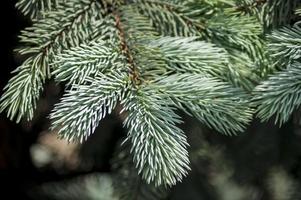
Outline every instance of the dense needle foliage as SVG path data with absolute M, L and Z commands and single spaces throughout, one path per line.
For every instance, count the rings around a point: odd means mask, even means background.
M 58 129 L 59 137 L 71 141 L 85 141 L 94 131 L 101 119 L 112 112 L 119 103 L 126 116 L 124 125 L 128 132 L 125 142 L 130 144 L 130 149 L 137 171 L 147 183 L 169 186 L 174 185 L 185 176 L 190 168 L 186 137 L 178 125 L 183 123 L 178 109 L 196 118 L 202 123 L 223 134 L 232 135 L 243 131 L 255 115 L 265 121 L 275 115 L 275 122 L 282 124 L 287 121 L 292 113 L 301 104 L 301 76 L 300 59 L 301 43 L 300 12 L 298 8 L 301 4 L 299 0 L 105 0 L 19 0 L 17 7 L 25 15 L 32 19 L 32 25 L 21 32 L 19 53 L 26 57 L 23 63 L 14 71 L 14 75 L 9 81 L 1 98 L 0 110 L 6 112 L 9 118 L 18 122 L 22 119 L 31 120 L 44 84 L 48 78 L 65 84 L 66 90 L 60 102 L 56 104 L 50 116 L 53 129 Z

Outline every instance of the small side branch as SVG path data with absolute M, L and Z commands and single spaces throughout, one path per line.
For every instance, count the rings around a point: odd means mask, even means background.
M 253 9 L 258 7 L 261 6 L 267 2 L 267 0 L 256 0 L 248 6 L 239 6 L 235 9 L 238 11 L 242 12 L 246 12 L 250 9 Z
M 182 14 L 179 11 L 174 5 L 164 2 L 159 1 L 145 0 L 143 1 L 146 3 L 151 4 L 158 5 L 164 8 L 175 15 L 180 18 L 186 23 L 188 27 L 193 27 L 199 31 L 199 32 L 203 32 L 206 28 L 205 29 L 205 24 L 203 24 L 188 17 Z

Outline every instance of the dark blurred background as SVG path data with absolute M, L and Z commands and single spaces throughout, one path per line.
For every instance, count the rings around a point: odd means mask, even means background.
M 226 200 L 296 200 L 301 199 L 300 191 L 301 173 L 301 139 L 300 112 L 296 112 L 287 124 L 280 128 L 271 122 L 261 123 L 255 119 L 245 132 L 238 136 L 228 137 L 219 134 L 202 126 L 193 119 L 184 115 L 186 123 L 182 127 L 188 135 L 190 147 L 191 166 L 192 170 L 187 178 L 181 183 L 169 190 L 166 199 L 187 199 Z M 47 117 L 54 103 L 57 102 L 62 93 L 61 86 L 49 81 L 38 107 L 36 116 L 32 122 L 23 122 L 17 124 L 7 119 L 4 112 L 0 114 L 0 199 L 59 199 L 59 197 L 52 197 L 44 191 L 58 191 L 54 188 L 52 183 L 62 184 L 61 189 L 78 178 L 83 179 L 88 176 L 102 176 L 106 174 L 111 177 L 114 172 L 112 165 L 112 159 L 121 139 L 125 134 L 121 124 L 121 120 L 114 114 L 105 119 L 92 137 L 85 144 L 68 144 L 64 141 L 57 140 L 55 132 L 49 132 Z M 2 23 L 1 32 L 1 76 L 0 83 L 1 91 L 11 76 L 11 71 L 16 68 L 21 61 L 20 57 L 12 51 L 19 45 L 17 36 L 23 28 L 30 25 L 29 20 L 22 16 L 14 7 L 16 0 L 5 0 L 1 2 L 0 11 Z M 111 197 L 103 197 L 100 191 L 99 199 L 114 199 Z M 101 191 L 101 185 L 93 187 Z M 60 199 L 68 199 L 66 196 Z
M 35 140 L 35 136 L 26 132 L 21 126 L 9 121 L 5 116 L 5 114 L 1 113 L 0 118 L 0 168 L 1 172 L 0 179 L 1 185 L 0 189 L 1 193 L 9 195 L 9 199 L 15 197 L 24 197 L 24 185 L 30 184 L 28 180 L 38 176 L 35 175 L 35 171 L 30 161 L 28 150 L 31 143 Z M 14 58 L 13 49 L 17 44 L 17 35 L 21 29 L 28 25 L 28 22 L 15 10 L 14 5 L 17 1 L 9 0 L 5 0 L 0 7 L 1 11 L 0 12 L 2 24 L 1 33 L 1 48 L 0 46 L 1 54 L 1 76 L 0 83 L 1 91 L 11 76 L 10 72 L 17 66 L 16 60 Z

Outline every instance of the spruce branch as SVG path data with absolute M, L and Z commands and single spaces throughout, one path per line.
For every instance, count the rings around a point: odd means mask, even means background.
M 264 27 L 267 27 L 268 29 L 273 28 L 277 28 L 284 25 L 289 24 L 295 17 L 296 19 L 295 10 L 299 7 L 300 7 L 301 3 L 300 1 L 292 0 L 285 1 L 279 0 L 268 0 L 266 4 L 266 7 L 263 8 L 261 12 L 262 12 L 261 16 Z
M 296 24 L 292 27 L 285 27 L 281 29 L 272 32 L 268 37 L 269 40 L 268 47 L 269 52 L 272 58 L 274 68 L 278 69 L 282 69 L 286 68 L 291 64 L 297 60 L 299 60 L 301 56 L 301 29 L 299 25 L 300 24 Z
M 114 70 L 110 73 L 106 74 L 100 74 L 94 78 L 90 78 L 86 79 L 87 85 L 80 85 L 76 84 L 72 85 L 72 89 L 67 92 L 62 98 L 60 103 L 56 104 L 50 116 L 52 123 L 52 129 L 58 128 L 59 132 L 58 133 L 60 137 L 68 140 L 69 141 L 78 141 L 82 142 L 86 140 L 88 136 L 90 136 L 98 125 L 100 120 L 104 118 L 108 114 L 110 114 L 124 94 L 127 86 L 128 78 L 128 74 L 125 72 Z
M 130 92 L 123 102 L 124 107 L 128 114 L 124 124 L 128 131 L 127 141 L 131 142 L 132 146 L 131 151 L 133 153 L 134 161 L 139 174 L 141 174 L 143 179 L 148 183 L 154 182 L 156 186 L 163 185 L 169 186 L 174 185 L 184 177 L 189 169 L 188 163 L 189 165 L 188 153 L 186 149 L 187 144 L 186 137 L 181 130 L 176 125 L 181 122 L 180 118 L 174 111 L 170 104 L 163 99 L 156 93 L 145 86 L 137 91 Z
M 193 20 L 179 12 L 176 5 L 171 3 L 153 0 L 135 0 L 136 5 L 141 12 L 149 18 L 154 26 L 158 32 L 164 35 L 173 36 L 198 36 L 202 33 L 204 29 L 204 25 L 200 22 Z
M 178 126 L 182 121 L 176 110 L 180 109 L 198 119 L 206 125 L 224 134 L 231 135 L 242 132 L 251 120 L 253 111 L 250 107 L 250 96 L 243 89 L 250 92 L 266 73 L 268 56 L 274 58 L 276 64 L 290 63 L 285 71 L 277 73 L 255 89 L 254 105 L 258 108 L 258 116 L 265 120 L 275 114 L 280 124 L 287 120 L 288 116 L 300 103 L 299 86 L 300 72 L 299 65 L 299 30 L 298 26 L 282 29 L 269 36 L 270 43 L 266 47 L 264 32 L 259 19 L 262 13 L 275 13 L 265 15 L 268 28 L 273 27 L 274 21 L 280 16 L 290 16 L 291 9 L 299 3 L 277 1 L 237 0 L 189 0 L 185 1 L 175 0 L 133 0 L 129 1 L 93 0 L 50 0 L 28 1 L 20 0 L 18 6 L 24 13 L 35 19 L 32 27 L 25 29 L 20 36 L 23 47 L 18 51 L 27 57 L 26 61 L 14 72 L 18 73 L 10 80 L 0 101 L 0 111 L 6 111 L 10 119 L 17 118 L 18 123 L 22 117 L 32 118 L 40 94 L 43 88 L 43 83 L 53 75 L 58 82 L 66 82 L 67 91 L 50 115 L 53 129 L 58 129 L 60 138 L 82 142 L 93 133 L 99 122 L 121 102 L 127 115 L 124 124 L 128 131 L 126 142 L 130 144 L 134 163 L 138 172 L 147 183 L 152 183 L 157 186 L 170 186 L 181 180 L 188 173 L 189 165 L 186 136 Z M 287 14 L 281 5 L 288 8 Z M 267 47 L 270 54 L 265 53 Z
M 159 49 L 163 56 L 168 64 L 167 66 L 169 70 L 183 73 L 188 72 L 192 72 L 206 74 L 210 74 L 214 76 L 222 77 L 226 73 L 229 60 L 227 53 L 224 49 L 217 47 L 213 44 L 202 41 L 196 41 L 197 37 L 162 37 L 155 40 L 150 41 L 148 45 L 150 47 Z
M 17 74 L 10 79 L 8 83 L 4 88 L 5 92 L 1 97 L 0 102 L 0 112 L 6 111 L 8 116 L 12 121 L 15 117 L 17 124 L 24 116 L 28 120 L 33 119 L 34 111 L 37 105 L 37 101 L 43 88 L 43 84 L 46 77 L 44 75 L 48 73 L 47 69 L 43 66 L 47 60 L 43 59 L 42 53 L 37 55 L 37 56 L 29 58 L 23 62 L 24 63 L 12 72 Z
M 59 6 L 61 4 L 65 2 L 67 0 L 20 0 L 16 3 L 16 7 L 25 15 L 29 15 L 28 16 L 33 19 L 42 18 L 44 17 L 44 13 L 50 11 L 56 10 Z
M 253 11 L 261 7 L 266 3 L 267 3 L 267 0 L 242 0 L 238 1 L 238 4 L 235 9 L 240 12 L 243 12 L 248 13 Z
M 187 71 L 193 71 L 197 73 L 203 72 L 218 76 L 224 80 L 229 80 L 235 85 L 244 87 L 251 91 L 255 84 L 261 78 L 253 73 L 256 69 L 255 64 L 248 55 L 243 53 L 238 50 L 234 50 L 232 46 L 230 51 L 228 52 L 222 49 L 222 45 L 218 48 L 211 44 L 198 41 L 194 41 L 189 44 L 183 44 L 186 42 L 199 39 L 201 38 L 191 37 L 175 37 L 174 42 L 169 43 L 173 37 L 164 37 L 162 38 L 157 36 L 155 31 L 149 28 L 150 25 L 147 19 L 143 19 L 142 16 L 136 15 L 134 9 L 127 7 L 124 12 L 125 14 L 124 19 L 128 19 L 125 23 L 131 28 L 127 32 L 136 37 L 138 34 L 143 45 L 148 47 L 147 48 L 143 48 L 135 46 L 134 50 L 136 57 L 139 53 L 139 60 L 143 60 L 144 57 L 150 61 L 148 62 L 139 62 L 144 67 L 139 67 L 139 70 L 142 74 L 147 73 L 148 77 L 155 73 L 163 75 L 172 71 L 184 72 Z M 199 51 L 197 51 L 192 47 L 198 45 Z M 168 44 L 170 47 L 162 47 L 160 46 Z M 157 40 L 163 44 L 156 45 Z M 172 52 L 176 52 L 171 56 L 168 54 Z M 171 48 L 175 48 L 180 49 L 177 51 Z M 157 67 L 152 63 L 156 63 L 156 65 L 161 67 Z M 188 56 L 188 51 L 192 55 Z M 199 58 L 194 60 L 194 56 Z M 162 57 L 159 62 L 158 57 Z M 214 57 L 218 58 L 220 59 L 214 59 Z M 178 44 L 176 40 L 179 40 Z M 130 15 L 126 13 L 131 13 Z M 137 44 L 137 39 L 135 41 Z
M 1 98 L 0 105 L 2 111 L 6 110 L 9 118 L 12 119 L 16 117 L 16 121 L 19 122 L 24 116 L 29 120 L 33 119 L 33 114 L 40 94 L 43 88 L 42 86 L 46 79 L 51 78 L 51 70 L 49 65 L 53 60 L 54 55 L 66 48 L 78 45 L 81 41 L 89 38 L 91 33 L 90 26 L 91 19 L 103 18 L 101 14 L 105 12 L 101 4 L 95 1 L 85 0 L 80 0 L 78 1 L 71 1 L 61 6 L 59 10 L 48 12 L 45 17 L 45 18 L 37 20 L 33 25 L 33 26 L 22 31 L 20 38 L 24 47 L 19 49 L 19 53 L 30 57 L 14 72 L 19 73 L 13 77 L 5 88 L 5 92 Z
M 202 41 L 197 41 L 198 37 L 160 37 L 160 38 L 152 40 L 146 45 L 159 51 L 160 55 L 167 65 L 163 66 L 170 72 L 183 73 L 187 72 L 192 73 L 200 73 L 204 75 L 210 75 L 219 78 L 224 81 L 229 81 L 236 86 L 241 86 L 249 91 L 251 91 L 256 82 L 259 82 L 260 78 L 255 72 L 257 70 L 252 61 L 247 54 L 233 50 L 230 52 L 211 43 Z
M 189 160 L 187 151 L 185 147 L 187 143 L 182 131 L 176 127 L 176 123 L 180 122 L 179 117 L 174 113 L 173 109 L 165 106 L 166 100 L 155 97 L 155 93 L 151 94 L 153 97 L 145 97 L 147 91 L 144 90 L 146 78 L 143 68 L 147 66 L 148 60 L 151 56 L 144 53 L 146 49 L 142 46 L 141 40 L 144 36 L 140 34 L 145 24 L 145 19 L 138 16 L 134 19 L 137 23 L 133 26 L 138 28 L 138 32 L 135 31 L 136 29 L 125 32 L 129 27 L 131 20 L 125 21 L 125 16 L 122 12 L 122 16 L 116 14 L 116 25 L 119 31 L 119 35 L 121 43 L 121 49 L 125 56 L 130 67 L 130 74 L 132 90 L 127 95 L 122 102 L 124 105 L 124 109 L 129 113 L 124 123 L 128 130 L 128 136 L 126 140 L 132 144 L 131 152 L 133 153 L 133 159 L 139 173 L 147 183 L 153 183 L 158 186 L 161 185 L 173 185 L 187 173 Z M 147 56 L 145 60 L 141 55 Z M 149 35 L 153 32 L 150 30 Z M 155 106 L 157 103 L 160 107 Z M 136 50 L 142 50 L 141 52 Z
M 114 70 L 124 67 L 123 62 L 124 58 L 120 56 L 119 51 L 114 45 L 104 41 L 100 40 L 96 42 L 92 42 L 88 45 L 84 44 L 64 51 L 60 54 L 55 56 L 55 61 L 53 64 L 60 66 L 53 71 L 56 81 L 68 81 L 69 84 L 77 83 L 80 84 L 84 83 L 84 82 L 88 76 L 92 78 L 96 76 L 100 73 L 103 73 L 108 70 Z
M 148 19 L 139 13 L 135 7 L 125 6 L 122 9 L 123 12 L 119 13 L 117 20 L 120 32 L 120 39 L 121 43 L 120 48 L 124 55 L 127 59 L 131 69 L 130 77 L 132 78 L 133 86 L 135 88 L 144 82 L 150 81 L 153 77 L 160 76 L 160 74 L 166 73 L 167 69 L 165 61 L 161 58 L 162 56 L 161 52 L 154 49 L 147 45 L 151 40 L 159 37 L 156 31 L 152 28 L 150 23 Z
M 277 72 L 255 88 L 254 93 L 253 103 L 257 106 L 257 116 L 265 121 L 275 115 L 275 123 L 279 123 L 281 125 L 288 120 L 293 111 L 300 105 L 301 101 L 301 65 L 299 62 L 295 62 L 287 69 L 281 72 Z
M 270 32 L 270 30 L 281 27 L 281 26 L 289 24 L 292 20 L 296 19 L 296 15 L 295 11 L 301 4 L 301 2 L 297 0 L 285 0 L 287 1 L 279 0 L 241 0 L 238 5 L 240 6 L 236 7 L 240 10 L 240 9 L 244 10 L 244 12 L 257 16 L 261 23 L 263 27 L 265 32 Z
M 176 106 L 186 112 L 193 115 L 202 122 L 208 126 L 224 134 L 231 135 L 243 131 L 244 127 L 249 123 L 252 118 L 252 110 L 250 107 L 250 103 L 248 100 L 249 96 L 240 89 L 232 87 L 228 84 L 211 77 L 206 77 L 203 75 L 197 74 L 185 73 L 183 74 L 171 75 L 161 79 L 154 83 L 153 87 L 157 89 L 164 94 L 170 97 Z
M 251 91 L 255 85 L 260 79 L 260 75 L 259 71 L 266 68 L 266 57 L 263 50 L 266 46 L 260 36 L 263 32 L 260 24 L 256 17 L 239 13 L 235 9 L 236 3 L 231 1 L 230 2 L 220 1 L 197 1 L 193 0 L 189 1 L 176 1 L 162 2 L 143 0 L 141 4 L 137 4 L 138 8 L 143 15 L 148 16 L 156 30 L 162 34 L 168 36 L 180 36 L 184 37 L 193 36 L 199 36 L 199 40 L 205 40 L 210 42 L 227 51 L 229 59 L 229 64 L 225 65 L 228 72 L 223 74 L 224 80 L 230 81 L 235 85 Z M 199 25 L 203 27 L 200 29 L 195 27 Z M 188 32 L 182 31 L 182 29 Z

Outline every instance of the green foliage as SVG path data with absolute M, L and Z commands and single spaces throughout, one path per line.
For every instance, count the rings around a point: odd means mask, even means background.
M 294 61 L 299 59 L 301 55 L 301 29 L 297 23 L 295 26 L 291 27 L 285 27 L 279 30 L 272 32 L 268 37 L 270 41 L 269 45 L 268 43 L 269 52 L 273 59 L 275 68 L 281 69 L 285 68 L 294 62 Z
M 41 92 L 43 88 L 43 84 L 45 80 L 45 74 L 49 74 L 48 70 L 44 68 L 45 61 L 42 58 L 40 53 L 34 58 L 30 58 L 23 62 L 24 63 L 13 72 L 18 74 L 10 79 L 7 86 L 3 89 L 7 91 L 2 95 L 1 99 L 0 110 L 2 113 L 5 109 L 7 111 L 7 115 L 12 121 L 15 116 L 16 118 L 16 122 L 20 121 L 22 117 L 26 116 L 28 121 L 33 118 L 34 111 L 36 108 L 37 101 Z
M 99 75 L 93 78 L 86 79 L 87 85 L 83 85 L 73 84 L 71 89 L 62 98 L 60 103 L 56 104 L 50 116 L 52 123 L 52 129 L 59 128 L 58 134 L 63 138 L 69 141 L 78 140 L 82 142 L 93 133 L 99 122 L 103 118 L 113 110 L 125 91 L 126 84 L 127 80 L 126 73 L 115 70 L 110 73 L 104 75 L 99 72 Z
M 55 65 L 60 66 L 52 72 L 55 74 L 55 79 L 58 81 L 69 81 L 70 84 L 75 83 L 81 84 L 85 81 L 87 77 L 95 77 L 98 73 L 103 73 L 108 70 L 115 70 L 124 67 L 122 62 L 123 58 L 120 56 L 118 47 L 111 46 L 114 44 L 107 44 L 103 41 L 94 42 L 87 45 L 83 44 L 77 47 L 74 47 L 69 50 L 64 50 L 60 55 L 55 56 L 56 60 L 54 63 Z
M 43 14 L 48 11 L 54 10 L 59 7 L 59 5 L 65 2 L 65 0 L 19 0 L 16 5 L 17 8 L 25 15 L 27 15 L 31 17 L 32 19 L 39 18 L 43 17 Z
M 178 11 L 178 6 L 175 4 L 160 1 L 144 0 L 136 0 L 137 4 L 135 6 L 141 11 L 143 15 L 147 16 L 151 22 L 158 32 L 164 35 L 177 36 L 186 36 L 184 37 L 194 36 L 202 34 L 201 32 L 204 28 L 202 24 L 196 21 L 193 21 Z
M 268 48 L 274 70 L 282 70 L 270 76 L 254 89 L 254 103 L 257 107 L 257 116 L 265 121 L 275 115 L 275 123 L 279 122 L 280 125 L 287 121 L 294 110 L 298 108 L 301 102 L 300 95 L 301 84 L 300 81 L 301 76 L 300 65 L 300 39 L 301 30 L 298 23 L 291 27 L 285 27 L 271 33 L 268 37 L 269 41 Z
M 8 83 L 0 101 L 0 111 L 6 111 L 9 118 L 18 122 L 23 118 L 31 120 L 45 81 L 53 77 L 56 82 L 66 83 L 66 92 L 51 114 L 52 128 L 58 129 L 59 136 L 70 141 L 85 141 L 94 131 L 101 119 L 112 112 L 118 103 L 122 104 L 126 117 L 124 124 L 129 131 L 125 141 L 130 144 L 135 166 L 144 180 L 157 186 L 161 185 L 170 186 L 181 180 L 189 172 L 189 163 L 186 136 L 178 126 L 183 121 L 177 112 L 177 108 L 195 117 L 204 124 L 224 134 L 233 135 L 243 131 L 251 120 L 253 111 L 250 104 L 253 94 L 253 104 L 259 115 L 264 121 L 276 114 L 276 122 L 284 123 L 293 111 L 300 103 L 300 71 L 299 63 L 300 29 L 298 25 L 290 27 L 300 14 L 294 10 L 300 5 L 299 1 L 217 0 L 189 0 L 185 1 L 173 0 L 164 1 L 152 0 L 52 0 L 28 1 L 20 0 L 16 5 L 23 13 L 33 18 L 33 25 L 22 32 L 20 36 L 21 47 L 18 52 L 27 58 L 15 71 L 15 75 Z M 266 37 L 266 33 L 283 24 L 289 27 L 274 31 Z M 268 73 L 279 69 L 283 69 L 261 83 Z
M 290 21 L 294 19 L 296 17 L 295 15 L 295 11 L 301 4 L 301 2 L 297 0 L 288 0 L 284 1 L 280 0 L 268 0 L 262 10 L 260 15 L 262 23 L 263 23 L 265 27 L 270 28 L 276 28 L 290 23 Z
M 151 88 L 145 87 L 136 92 L 129 94 L 124 103 L 125 110 L 128 110 L 128 116 L 124 123 L 128 131 L 128 135 L 127 139 L 132 143 L 132 147 L 131 151 L 134 152 L 134 161 L 139 173 L 142 173 L 142 177 L 149 183 L 154 181 L 156 185 L 174 185 L 177 181 L 181 180 L 184 175 L 186 175 L 189 168 L 188 163 L 189 165 L 188 153 L 186 149 L 187 143 L 184 133 L 176 125 L 181 122 L 180 117 L 175 113 L 173 108 L 162 98 L 158 95 Z
M 295 109 L 300 105 L 301 101 L 301 67 L 300 63 L 294 63 L 287 69 L 281 72 L 278 72 L 271 76 L 265 81 L 255 88 L 254 93 L 254 102 L 258 107 L 258 115 L 261 119 L 266 120 L 270 119 L 274 114 L 276 117 L 275 122 L 282 124 L 288 120 L 294 109 Z
M 298 0 L 239 0 L 238 3 L 238 10 L 248 13 L 250 13 L 257 16 L 263 26 L 264 30 L 268 32 L 272 29 L 278 28 L 281 26 L 289 24 L 296 18 L 295 11 L 299 6 L 300 8 L 301 2 Z
M 262 28 L 255 16 L 247 15 L 242 12 L 237 12 L 237 7 L 234 1 L 199 1 L 195 0 L 185 1 L 175 1 L 163 2 L 144 0 L 139 4 L 137 3 L 138 10 L 144 15 L 148 17 L 158 32 L 164 35 L 188 37 L 189 36 L 199 36 L 199 38 L 210 42 L 226 50 L 229 56 L 228 72 L 227 74 L 222 74 L 223 78 L 237 86 L 250 90 L 256 85 L 253 83 L 260 82 L 261 70 L 266 68 L 266 59 L 264 55 L 264 43 L 259 36 L 262 34 Z
M 234 88 L 229 85 L 228 84 L 209 77 L 205 77 L 201 75 L 185 73 L 180 75 L 174 75 L 164 78 L 164 77 L 156 83 L 156 87 L 162 92 L 170 96 L 178 107 L 192 114 L 202 122 L 211 127 L 225 134 L 234 134 L 239 131 L 242 131 L 245 126 L 250 120 L 252 116 L 252 110 L 248 106 L 248 95 L 238 88 Z
M 24 47 L 18 49 L 19 53 L 28 57 L 24 63 L 15 71 L 16 75 L 9 82 L 6 88 L 6 93 L 1 98 L 1 110 L 6 110 L 10 119 L 16 118 L 18 123 L 24 116 L 29 120 L 33 119 L 33 114 L 36 107 L 37 101 L 42 90 L 45 80 L 51 77 L 51 73 L 50 64 L 53 60 L 54 55 L 69 47 L 76 46 L 90 37 L 92 32 L 90 24 L 102 16 L 101 11 L 103 6 L 96 1 L 82 0 L 77 1 L 71 1 L 62 6 L 58 9 L 45 14 L 45 18 L 35 21 L 32 27 L 24 29 L 20 36 L 20 42 Z
M 209 74 L 223 78 L 224 73 L 226 73 L 229 60 L 228 56 L 225 50 L 209 43 L 201 41 L 196 41 L 196 37 L 163 37 L 156 40 L 151 41 L 148 45 L 153 48 L 159 49 L 159 50 L 166 61 L 168 65 L 168 69 L 177 72 L 182 73 L 189 72 L 194 73 Z

